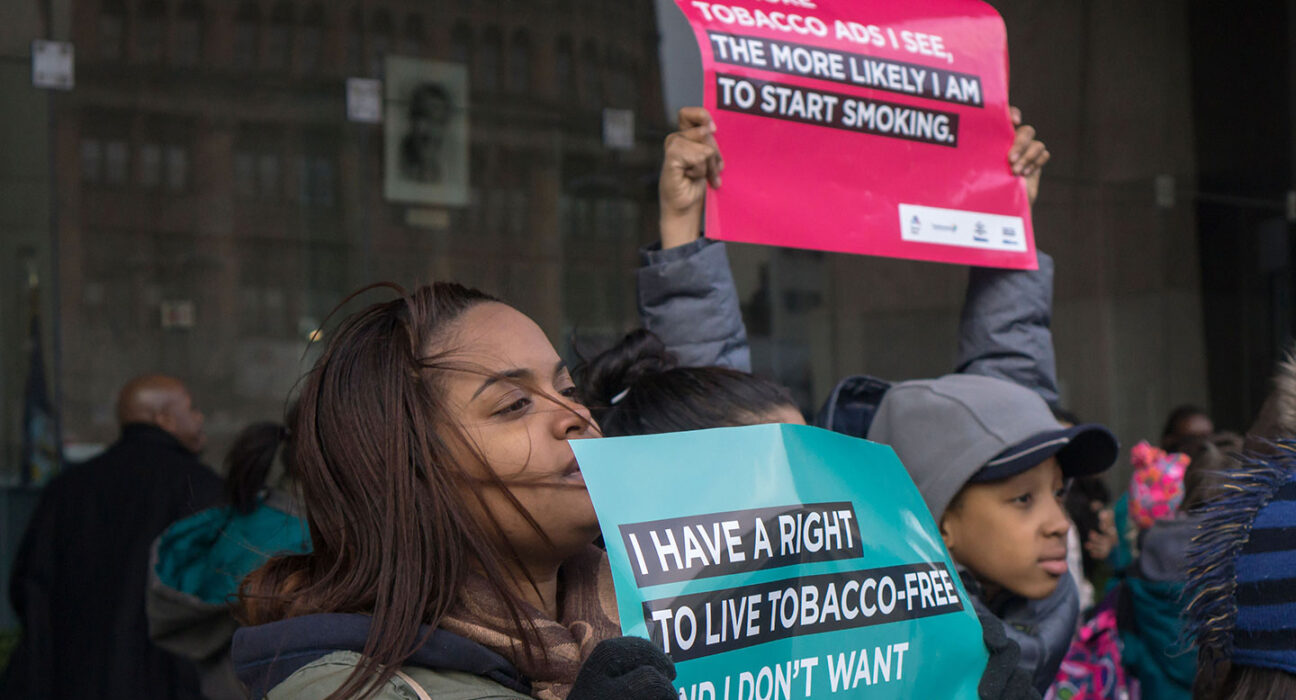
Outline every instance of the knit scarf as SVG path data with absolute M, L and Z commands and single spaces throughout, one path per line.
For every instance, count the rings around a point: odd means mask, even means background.
M 482 576 L 476 574 L 466 582 L 455 605 L 441 621 L 440 627 L 478 643 L 502 655 L 531 681 L 532 696 L 540 700 L 566 700 L 581 665 L 600 641 L 620 635 L 619 616 L 608 558 L 604 550 L 591 546 L 587 551 L 567 561 L 559 570 L 559 619 L 553 619 L 525 602 L 520 612 L 533 623 L 538 634 L 538 645 L 533 648 L 534 659 L 527 659 L 521 633 L 515 626 L 504 601 Z

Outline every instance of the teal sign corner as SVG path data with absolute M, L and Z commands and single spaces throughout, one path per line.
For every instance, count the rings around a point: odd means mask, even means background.
M 599 517 L 612 568 L 623 633 L 650 639 L 675 659 L 682 700 L 793 700 L 828 697 L 866 698 L 973 697 L 987 660 L 979 622 L 920 494 L 889 447 L 807 426 L 762 425 L 571 442 Z

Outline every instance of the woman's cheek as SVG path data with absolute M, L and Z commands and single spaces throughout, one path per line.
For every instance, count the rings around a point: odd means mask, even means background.
M 494 456 L 488 461 L 501 476 L 517 475 L 526 470 L 528 466 L 528 462 L 537 458 L 533 445 L 537 444 L 532 438 L 527 421 L 516 421 L 488 437 L 489 453 Z

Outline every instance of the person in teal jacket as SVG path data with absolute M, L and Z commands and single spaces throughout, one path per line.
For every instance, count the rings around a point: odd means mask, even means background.
M 1122 662 L 1127 672 L 1137 678 L 1144 700 L 1190 700 L 1197 667 L 1197 652 L 1184 635 L 1185 587 L 1190 548 L 1194 538 L 1201 530 L 1202 520 L 1199 510 L 1212 499 L 1218 475 L 1237 465 L 1226 453 L 1231 449 L 1240 447 L 1240 439 L 1226 435 L 1206 439 L 1198 438 L 1181 443 L 1179 447 L 1191 459 L 1183 479 L 1183 502 L 1172 518 L 1157 521 L 1143 533 L 1139 552 L 1122 584 L 1121 603 L 1118 616 L 1122 646 Z
M 1118 615 L 1122 645 L 1122 661 L 1127 671 L 1139 680 L 1142 698 L 1146 700 L 1189 700 L 1196 668 L 1196 654 L 1182 639 L 1183 595 L 1187 549 L 1200 522 L 1197 517 L 1182 513 L 1171 519 L 1160 521 L 1146 532 L 1141 553 L 1122 584 L 1122 604 Z
M 237 626 L 231 609 L 243 578 L 275 554 L 305 553 L 311 550 L 309 533 L 291 494 L 291 453 L 283 425 L 265 421 L 247 426 L 240 434 L 226 458 L 225 504 L 192 514 L 168 527 L 153 545 L 146 600 L 150 637 L 161 648 L 194 661 L 198 665 L 203 696 L 209 700 L 231 700 L 248 697 L 230 662 L 230 644 Z

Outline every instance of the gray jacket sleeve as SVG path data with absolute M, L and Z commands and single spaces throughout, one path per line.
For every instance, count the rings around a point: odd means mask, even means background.
M 750 372 L 750 352 L 740 306 L 724 244 L 704 239 L 665 251 L 652 247 L 641 251 L 641 267 L 638 273 L 638 308 L 643 326 L 658 335 L 684 366 L 721 365 Z M 1036 391 L 1052 406 L 1058 401 L 1055 359 L 1051 331 L 1053 260 L 1041 251 L 1038 271 L 972 268 L 960 323 L 958 371 L 1005 379 Z
M 644 327 L 661 338 L 683 366 L 722 366 L 751 372 L 750 350 L 737 292 L 724 244 L 703 238 L 692 243 L 667 250 L 652 246 L 641 251 L 641 265 L 637 277 L 639 314 Z
M 1051 257 L 1041 252 L 1039 256 L 1039 270 L 1032 271 L 974 268 L 970 269 L 969 284 L 959 328 L 959 358 L 956 371 L 1004 379 L 1034 390 L 1052 407 L 1058 404 L 1058 394 L 1054 348 L 1050 327 L 1051 323 L 1054 266 Z

